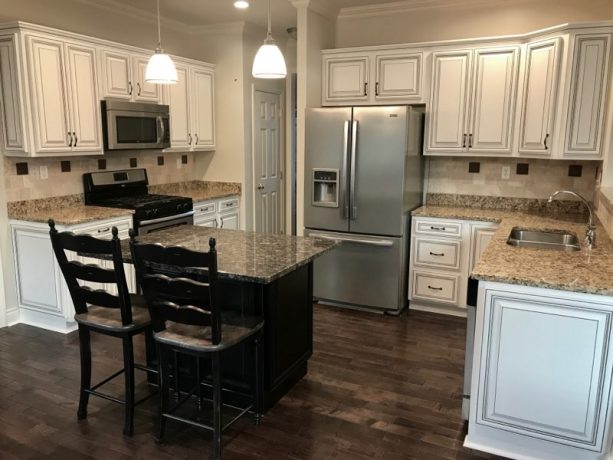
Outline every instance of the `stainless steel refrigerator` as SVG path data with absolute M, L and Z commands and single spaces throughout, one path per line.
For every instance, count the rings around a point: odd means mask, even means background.
M 399 313 L 407 303 L 407 275 L 409 244 L 410 211 L 422 204 L 423 170 L 422 158 L 423 107 L 398 106 L 394 107 L 325 108 L 308 110 L 306 116 L 305 191 L 305 234 L 342 241 L 342 245 L 314 262 L 314 295 L 317 300 L 334 304 L 392 313 Z

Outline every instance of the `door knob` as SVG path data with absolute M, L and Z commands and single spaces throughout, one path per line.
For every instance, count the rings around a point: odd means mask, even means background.
M 263 188 L 265 188 L 263 184 L 258 184 L 257 189 L 257 190 L 261 191 L 265 189 Z

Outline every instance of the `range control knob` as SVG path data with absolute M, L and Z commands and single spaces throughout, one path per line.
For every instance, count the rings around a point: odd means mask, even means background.
M 145 212 L 145 216 L 147 217 L 151 215 L 151 210 L 146 210 Z

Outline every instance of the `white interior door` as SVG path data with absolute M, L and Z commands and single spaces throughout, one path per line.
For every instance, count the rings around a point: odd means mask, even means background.
M 280 95 L 256 90 L 254 104 L 254 173 L 255 199 L 255 232 L 281 233 L 281 193 L 280 138 L 281 100 Z

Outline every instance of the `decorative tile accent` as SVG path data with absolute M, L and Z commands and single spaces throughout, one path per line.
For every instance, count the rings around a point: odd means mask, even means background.
M 107 168 L 107 166 L 106 159 L 99 159 L 98 162 L 98 169 L 101 170 L 106 170 Z
M 63 160 L 62 162 L 61 160 L 61 172 L 71 172 L 71 161 L 67 160 Z
M 480 163 L 478 162 L 469 162 L 469 167 L 468 172 L 471 173 L 479 173 L 480 171 Z
M 157 159 L 157 165 L 159 166 L 163 166 L 165 162 L 164 160 L 164 156 L 158 156 Z
M 182 155 L 181 160 L 182 164 L 187 164 L 188 162 L 188 156 L 186 155 Z
M 20 162 L 15 164 L 16 168 L 16 174 L 19 175 L 28 175 L 29 171 L 27 162 Z
M 529 164 L 527 163 L 518 163 L 516 166 L 516 175 L 528 175 L 529 173 Z
M 583 169 L 582 165 L 569 165 L 568 172 L 568 176 L 571 177 L 581 177 L 582 175 L 582 169 Z
M 136 168 L 138 163 L 137 160 L 137 158 L 130 158 L 129 163 L 131 168 Z

